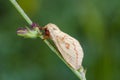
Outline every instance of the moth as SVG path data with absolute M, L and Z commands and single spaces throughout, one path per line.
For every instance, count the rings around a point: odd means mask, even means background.
M 48 24 L 44 27 L 45 31 L 45 34 L 53 41 L 57 48 L 60 53 L 64 59 L 67 63 L 68 64 L 74 69 L 76 70 L 80 69 L 80 68 L 82 64 L 83 55 L 83 51 L 81 46 L 79 42 L 77 42 L 79 41 L 69 35 L 60 30 L 55 24 L 50 23 Z

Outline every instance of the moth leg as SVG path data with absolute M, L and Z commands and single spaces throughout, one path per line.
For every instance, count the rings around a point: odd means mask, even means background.
M 45 35 L 43 35 L 43 40 L 48 39 L 49 39 L 49 37 Z

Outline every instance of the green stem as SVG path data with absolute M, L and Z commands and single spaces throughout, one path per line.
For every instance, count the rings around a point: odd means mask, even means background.
M 44 40 L 44 41 L 51 50 L 55 53 L 56 53 L 57 56 L 67 65 L 78 78 L 82 80 L 86 80 L 84 70 L 81 66 L 81 70 L 80 71 L 74 70 L 75 69 L 71 68 L 71 66 L 69 66 L 66 62 L 61 56 L 58 50 L 56 49 L 50 44 L 48 40 Z M 22 16 L 28 23 L 30 26 L 32 23 L 32 21 L 31 20 L 23 10 L 16 1 L 17 0 L 10 0 L 11 2 L 18 11 Z M 42 39 L 43 39 L 43 36 L 38 36 Z
M 28 23 L 29 24 L 31 25 L 32 23 L 32 21 L 23 10 L 16 1 L 17 0 L 10 0 L 11 2 L 17 10 Z

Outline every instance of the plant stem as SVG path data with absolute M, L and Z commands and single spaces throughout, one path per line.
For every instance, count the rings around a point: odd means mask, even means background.
M 16 1 L 17 0 L 10 0 L 11 2 L 17 10 L 28 23 L 30 26 L 32 23 L 32 21 L 23 10 Z
M 82 80 L 86 80 L 84 70 L 82 66 L 81 69 L 80 71 L 74 70 L 75 69 L 71 68 L 71 66 L 69 66 L 66 62 L 61 56 L 58 50 L 53 47 L 49 42 L 48 40 L 44 40 L 44 41 L 51 50 L 55 53 L 56 53 L 57 56 L 67 65 L 78 78 Z M 30 26 L 32 23 L 32 21 L 31 20 L 23 10 L 16 1 L 17 0 L 10 0 L 11 2 L 17 10 L 28 23 Z M 43 39 L 43 36 L 42 35 L 38 37 L 42 38 L 40 39 Z

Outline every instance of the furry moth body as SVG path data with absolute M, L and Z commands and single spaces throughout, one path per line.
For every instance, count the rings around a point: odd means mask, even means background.
M 63 32 L 54 24 L 48 23 L 50 24 L 47 24 L 44 28 L 48 31 L 47 34 L 49 31 L 49 36 L 52 40 L 58 49 L 64 59 L 73 69 L 77 70 L 81 67 L 82 63 L 83 55 L 83 51 L 81 46 L 79 42 L 75 39 L 67 34 Z

